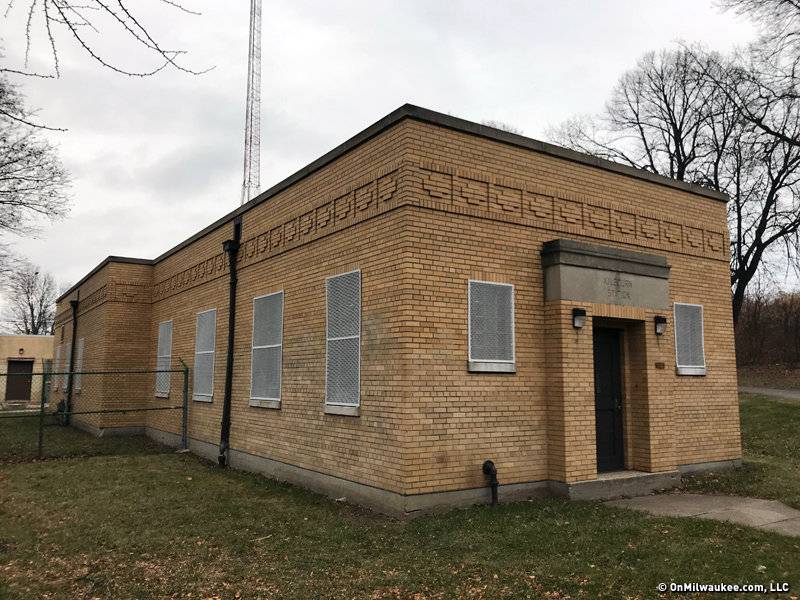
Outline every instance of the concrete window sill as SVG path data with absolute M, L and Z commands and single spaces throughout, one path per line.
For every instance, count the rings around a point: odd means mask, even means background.
M 213 401 L 213 396 L 204 396 L 194 395 L 193 397 L 193 401 L 197 402 L 210 403 Z
M 676 371 L 677 375 L 684 376 L 706 376 L 706 367 L 683 367 L 677 366 Z
M 475 373 L 509 373 L 513 374 L 516 373 L 516 367 L 515 363 L 497 362 L 488 362 L 468 361 L 468 372 Z
M 252 407 L 264 408 L 269 409 L 281 409 L 281 401 L 276 399 L 257 399 L 251 398 L 248 404 Z
M 324 410 L 325 414 L 348 416 L 358 417 L 360 414 L 360 406 L 332 405 L 326 404 Z
M 156 398 L 166 399 L 169 398 L 169 393 L 167 392 L 156 392 L 155 395 Z

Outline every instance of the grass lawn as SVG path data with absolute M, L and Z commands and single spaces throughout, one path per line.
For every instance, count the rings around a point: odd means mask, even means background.
M 48 415 L 44 418 L 46 424 L 43 430 L 43 457 L 68 457 L 106 455 L 137 454 L 168 451 L 164 447 L 146 438 L 139 436 L 112 436 L 104 438 L 98 438 L 71 427 L 62 427 L 54 424 L 53 417 Z M 37 458 L 39 421 L 38 415 L 34 416 L 27 415 L 9 418 L 10 413 L 0 413 L 0 463 L 28 461 Z
M 684 479 L 684 488 L 690 491 L 697 491 L 752 496 L 779 500 L 800 510 L 800 403 L 783 401 L 762 396 L 740 395 L 740 407 L 744 461 L 742 468 L 701 475 Z
M 595 504 L 550 500 L 464 510 L 403 523 L 384 518 L 249 474 L 222 471 L 189 455 L 101 457 L 6 465 L 0 468 L 0 598 L 237 598 L 362 598 L 371 600 L 404 598 L 652 598 L 660 581 L 792 582 L 792 589 L 800 589 L 800 540 L 709 521 L 657 518 Z
M 162 453 L 63 459 L 0 464 L 0 599 L 33 598 L 355 598 L 369 600 L 397 599 L 594 598 L 659 598 L 657 583 L 675 581 L 750 583 L 789 582 L 795 596 L 800 589 L 800 540 L 713 521 L 653 517 L 600 504 L 545 500 L 463 510 L 402 523 L 247 473 L 223 471 L 192 456 Z M 774 439 L 790 428 L 796 438 L 798 416 L 789 405 L 749 398 L 742 403 L 746 450 L 752 461 L 762 460 L 764 478 L 750 482 L 755 495 L 764 495 L 797 455 L 797 446 Z M 799 474 L 795 465 L 792 483 L 785 482 L 779 495 L 796 494 Z M 707 489 L 720 490 L 720 477 L 706 481 Z M 750 471 L 742 471 L 738 481 L 746 482 Z

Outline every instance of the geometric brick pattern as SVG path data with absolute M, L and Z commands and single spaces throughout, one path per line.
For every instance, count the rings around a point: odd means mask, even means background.
M 243 452 L 409 495 L 484 486 L 480 465 L 487 457 L 496 461 L 503 484 L 552 479 L 571 481 L 594 477 L 593 384 L 591 331 L 575 332 L 569 318 L 575 303 L 544 300 L 540 251 L 545 241 L 566 238 L 666 256 L 670 266 L 669 301 L 704 303 L 707 376 L 676 377 L 672 326 L 659 338 L 653 331 L 653 309 L 586 303 L 588 329 L 595 318 L 625 320 L 627 353 L 637 359 L 626 363 L 626 466 L 659 472 L 681 464 L 737 458 L 740 452 L 724 205 L 718 200 L 415 120 L 403 120 L 243 213 L 234 364 L 231 443 Z M 213 400 L 190 404 L 189 435 L 212 444 L 218 443 L 224 378 L 228 290 L 226 258 L 220 250 L 233 228 L 225 222 L 152 265 L 110 262 L 80 285 L 78 337 L 85 337 L 85 369 L 155 368 L 158 323 L 173 320 L 173 361 L 193 361 L 195 314 L 214 307 L 218 310 Z M 361 273 L 360 417 L 324 413 L 326 348 L 325 278 L 359 269 Z M 468 373 L 468 280 L 514 284 L 516 374 Z M 280 409 L 250 405 L 253 298 L 284 291 Z M 173 377 L 170 399 L 154 398 L 155 380 L 144 389 L 109 390 L 109 403 L 156 406 L 179 398 L 179 377 Z M 57 305 L 56 345 L 70 340 L 72 292 Z M 147 427 L 178 433 L 179 419 L 154 411 L 146 416 Z M 115 417 L 115 422 L 133 426 L 141 414 Z
M 599 239 L 625 241 L 643 247 L 666 250 L 691 255 L 727 259 L 723 231 L 709 228 L 698 228 L 674 215 L 667 219 L 654 210 L 635 208 L 535 184 L 495 177 L 491 174 L 423 161 L 419 166 L 422 179 L 422 187 L 429 196 L 421 201 L 427 206 L 443 208 L 453 212 L 523 224 L 556 231 L 579 233 Z

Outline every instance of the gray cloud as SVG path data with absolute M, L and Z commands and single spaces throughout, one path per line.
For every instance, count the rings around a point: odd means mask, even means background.
M 668 3 L 645 3 L 635 0 L 608 2 L 483 1 L 363 0 L 272 0 L 264 3 L 263 34 L 262 188 L 267 188 L 407 101 L 474 120 L 497 119 L 539 138 L 548 126 L 572 115 L 599 110 L 618 76 L 643 53 L 682 39 L 702 42 L 724 51 L 753 38 L 751 25 L 729 14 L 720 14 L 710 1 L 678 0 Z M 161 38 L 191 51 L 186 60 L 193 67 L 217 66 L 212 72 L 196 77 L 170 70 L 148 79 L 126 78 L 99 67 L 72 46 L 61 47 L 62 79 L 23 81 L 31 104 L 42 108 L 41 118 L 70 131 L 52 136 L 75 180 L 73 213 L 63 222 L 45 226 L 39 239 L 15 241 L 17 248 L 65 281 L 76 281 L 107 254 L 154 257 L 238 205 L 241 173 L 248 11 L 249 2 L 188 1 L 204 15 L 196 18 L 160 8 L 156 2 L 137 2 L 137 8 Z M 98 39 L 99 46 L 133 67 L 147 65 L 149 60 L 120 36 Z M 21 22 L 4 23 L 7 63 L 20 65 L 24 49 Z M 47 65 L 46 47 L 38 42 L 33 53 L 34 66 Z

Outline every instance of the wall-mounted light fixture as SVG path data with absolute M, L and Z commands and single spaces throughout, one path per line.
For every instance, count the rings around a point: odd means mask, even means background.
M 573 308 L 572 313 L 572 324 L 575 329 L 580 329 L 585 326 L 586 316 L 586 310 L 582 308 Z
M 654 322 L 655 324 L 655 331 L 656 335 L 661 336 L 666 332 L 667 324 L 667 317 L 658 315 L 660 316 L 655 316 Z

